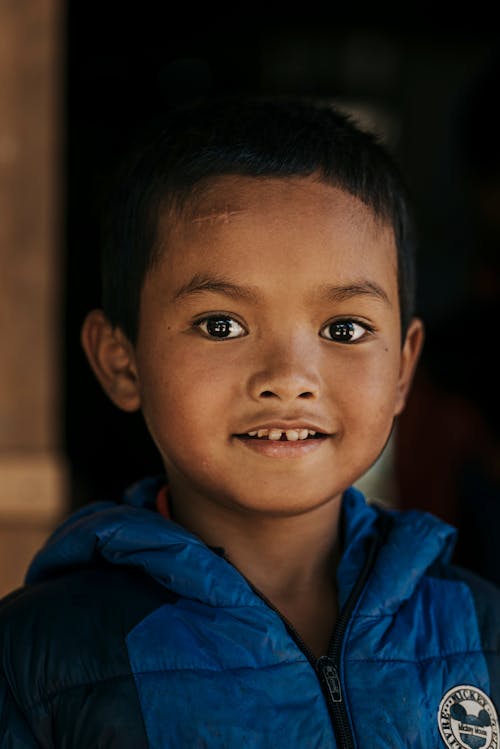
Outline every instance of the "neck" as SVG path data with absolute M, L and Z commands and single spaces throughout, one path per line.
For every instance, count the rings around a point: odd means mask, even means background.
M 249 579 L 252 584 L 273 601 L 300 595 L 305 591 L 324 587 L 331 584 L 334 578 L 338 555 L 338 507 L 321 522 L 314 522 L 311 517 L 300 516 L 289 518 L 272 519 L 251 523 L 247 521 L 241 533 L 225 534 L 226 542 L 222 544 L 230 561 Z
M 171 498 L 173 518 L 209 545 L 224 548 L 226 557 L 261 594 L 293 625 L 315 655 L 325 654 L 336 616 L 336 596 L 335 573 L 340 555 L 339 528 L 341 503 L 339 498 L 335 498 L 308 512 L 298 515 L 281 517 L 239 512 L 213 504 L 209 514 L 206 510 L 206 500 L 198 507 L 193 497 L 187 502 L 176 502 L 174 494 Z

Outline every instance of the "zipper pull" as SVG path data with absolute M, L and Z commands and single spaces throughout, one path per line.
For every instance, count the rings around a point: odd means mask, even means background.
M 340 680 L 337 668 L 334 661 L 327 656 L 321 656 L 317 661 L 316 665 L 322 679 L 326 685 L 330 696 L 334 703 L 338 703 L 342 702 L 342 694 Z

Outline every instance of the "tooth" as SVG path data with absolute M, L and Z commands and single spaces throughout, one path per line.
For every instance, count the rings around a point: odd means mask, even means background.
M 280 429 L 274 428 L 270 430 L 269 429 L 268 439 L 276 441 L 281 439 L 282 434 L 282 430 Z
M 317 433 L 315 431 L 307 429 L 294 429 L 284 430 L 277 428 L 273 428 L 271 429 L 263 429 L 251 431 L 247 433 L 250 437 L 267 438 L 271 440 L 277 441 L 281 439 L 283 433 L 285 433 L 288 441 L 306 440 L 309 435 L 313 436 Z

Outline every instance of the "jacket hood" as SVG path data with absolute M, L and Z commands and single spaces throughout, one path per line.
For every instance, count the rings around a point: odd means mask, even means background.
M 138 568 L 174 593 L 215 606 L 265 605 L 246 580 L 228 560 L 206 545 L 201 539 L 174 522 L 166 519 L 155 510 L 156 493 L 165 482 L 165 477 L 149 477 L 137 483 L 125 492 L 122 503 L 104 502 L 90 504 L 72 514 L 57 528 L 34 558 L 27 572 L 25 583 L 29 585 L 48 580 L 72 570 L 105 564 L 124 565 Z M 381 514 L 390 515 L 392 522 L 388 537 L 381 549 L 361 602 L 360 613 L 368 615 L 390 614 L 410 597 L 424 572 L 438 560 L 449 561 L 455 542 L 455 529 L 429 514 L 417 511 L 385 510 L 367 502 L 361 492 L 352 487 L 345 491 L 342 499 L 344 550 L 337 571 L 339 605 L 344 604 L 362 568 L 366 553 L 366 542 L 377 532 L 377 520 Z

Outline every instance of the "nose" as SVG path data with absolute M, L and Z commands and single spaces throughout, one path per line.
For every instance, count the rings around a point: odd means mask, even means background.
M 291 402 L 297 399 L 308 400 L 316 399 L 319 395 L 320 387 L 320 379 L 316 357 L 310 346 L 306 346 L 300 339 L 294 339 L 283 342 L 273 341 L 267 344 L 266 349 L 259 352 L 258 359 L 258 365 L 250 376 L 248 382 L 249 393 L 252 398 L 260 402 L 264 399 L 277 399 L 284 402 Z

